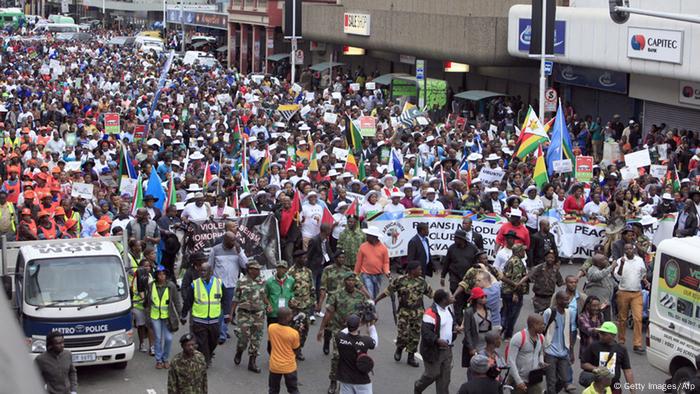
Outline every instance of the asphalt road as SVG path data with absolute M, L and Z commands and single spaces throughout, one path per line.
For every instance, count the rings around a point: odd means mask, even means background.
M 124 393 L 135 394 L 139 393 L 158 394 L 167 392 L 167 370 L 156 370 L 154 359 L 143 353 L 137 353 L 125 370 L 118 370 L 108 367 L 87 367 L 78 369 L 79 393 Z M 375 393 L 412 393 L 414 381 L 419 378 L 423 371 L 422 362 L 420 368 L 412 368 L 405 363 L 405 353 L 401 363 L 394 362 L 393 357 L 396 331 L 391 315 L 390 302 L 387 298 L 378 305 L 380 319 L 377 324 L 379 339 L 379 348 L 369 353 L 375 359 L 375 370 L 372 380 Z M 258 361 L 263 371 L 260 375 L 247 371 L 247 358 L 238 366 L 234 365 L 235 338 L 218 347 L 212 367 L 208 371 L 209 393 L 267 393 L 267 354 L 262 354 Z M 325 356 L 322 352 L 322 345 L 314 340 L 320 321 L 312 326 L 304 352 L 306 360 L 299 363 L 298 369 L 301 393 L 325 393 L 329 384 L 328 377 L 330 356 Z M 636 380 L 648 392 L 660 392 L 648 388 L 648 383 L 663 383 L 667 378 L 666 374 L 648 364 L 646 357 L 635 354 L 631 348 L 631 341 L 627 341 Z M 450 392 L 456 393 L 459 387 L 465 380 L 465 370 L 460 367 L 461 347 L 461 337 L 455 347 Z M 532 302 L 526 298 L 517 328 L 523 327 L 527 315 L 532 312 Z M 177 339 L 186 332 L 182 329 L 174 336 L 173 347 L 173 354 L 181 350 Z M 563 265 L 562 270 L 563 275 L 575 273 L 577 265 Z M 429 282 L 434 289 L 439 287 L 438 279 L 432 278 Z M 574 373 L 576 382 L 580 370 L 577 362 Z M 434 393 L 434 388 L 430 387 L 425 393 Z M 627 336 L 632 337 L 631 329 Z

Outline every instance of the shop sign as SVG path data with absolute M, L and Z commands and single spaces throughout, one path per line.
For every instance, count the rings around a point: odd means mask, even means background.
M 628 77 L 627 73 L 592 68 L 567 65 L 555 64 L 554 67 L 553 77 L 555 82 L 571 85 L 623 94 L 627 94 L 628 86 Z
M 532 32 L 532 24 L 531 19 L 527 18 L 519 18 L 518 42 L 518 49 L 522 52 L 529 52 Z M 566 22 L 561 20 L 555 20 L 554 45 L 554 54 L 558 54 L 565 55 L 566 27 Z
M 344 33 L 348 34 L 366 36 L 370 36 L 370 25 L 371 15 L 367 14 L 349 13 L 344 13 Z
M 656 29 L 633 27 L 628 27 L 627 42 L 627 57 L 631 58 L 679 64 L 682 64 L 683 46 L 683 31 L 677 30 Z
M 700 83 L 694 82 L 684 81 L 680 81 L 679 96 L 679 102 L 683 104 L 687 104 L 696 106 L 700 106 Z

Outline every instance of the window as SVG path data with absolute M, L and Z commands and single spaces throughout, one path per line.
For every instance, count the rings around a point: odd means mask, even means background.
M 251 10 L 255 8 L 255 0 L 245 0 L 245 4 L 244 8 L 247 10 Z
M 265 10 L 267 9 L 267 5 L 268 1 L 266 0 L 257 0 L 257 6 L 258 10 Z

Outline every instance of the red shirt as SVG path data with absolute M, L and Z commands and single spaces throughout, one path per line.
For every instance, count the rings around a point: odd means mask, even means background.
M 585 200 L 582 196 L 579 200 L 573 195 L 569 195 L 566 199 L 564 203 L 563 208 L 566 213 L 573 213 L 573 211 L 583 211 L 583 209 L 585 204 Z
M 529 250 L 530 244 L 530 239 L 529 232 L 525 226 L 521 224 L 516 226 L 509 222 L 502 225 L 500 229 L 498 230 L 496 238 L 496 242 L 498 245 L 505 246 L 505 235 L 510 231 L 514 231 L 517 235 L 519 239 L 516 239 L 515 244 L 524 244 Z

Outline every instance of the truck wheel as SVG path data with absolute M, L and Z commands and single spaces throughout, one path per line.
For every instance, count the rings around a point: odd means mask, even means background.
M 120 362 L 118 363 L 112 364 L 112 366 L 114 369 L 118 369 L 122 370 L 126 368 L 127 366 L 127 362 Z
M 695 375 L 696 372 L 694 368 L 690 366 L 687 366 L 680 368 L 673 374 L 672 381 L 675 387 L 675 393 L 682 394 L 680 393 L 685 393 L 688 391 L 685 385 L 691 377 Z

